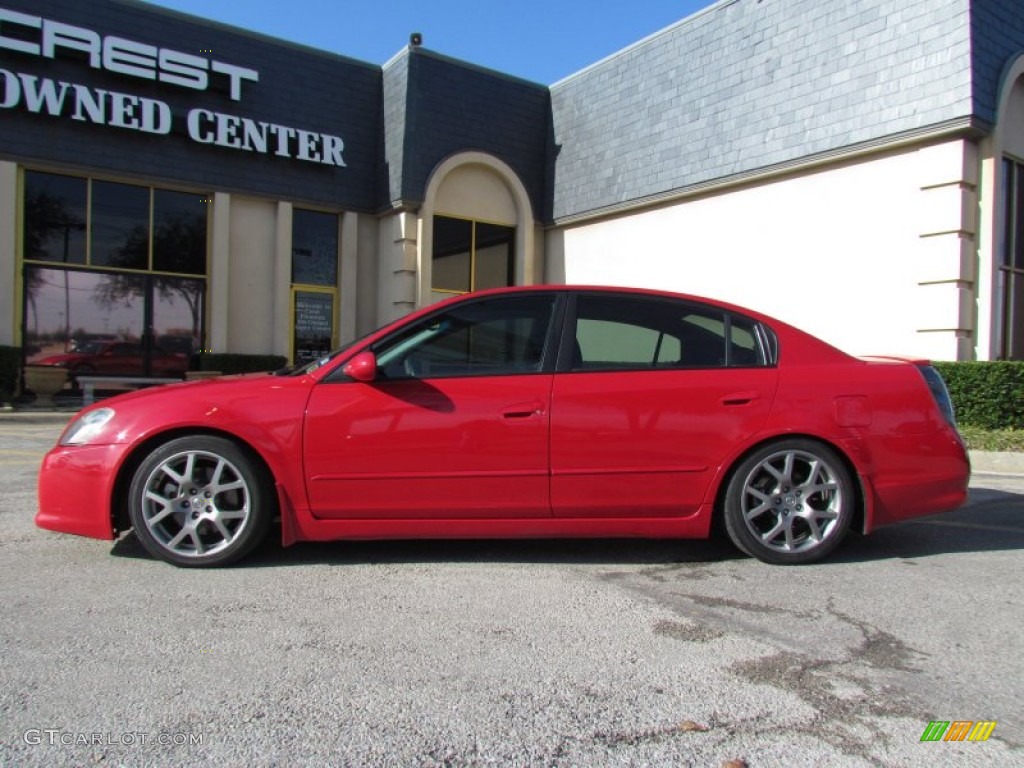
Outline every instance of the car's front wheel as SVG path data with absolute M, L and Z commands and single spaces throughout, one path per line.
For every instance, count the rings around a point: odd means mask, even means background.
M 751 556 L 772 564 L 800 564 L 822 559 L 839 544 L 850 526 L 856 501 L 850 474 L 835 450 L 815 441 L 803 439 L 785 439 L 765 445 L 743 460 L 732 474 L 725 496 L 724 521 L 729 536 L 737 547 Z
M 177 438 L 159 446 L 144 459 L 134 474 L 129 493 L 130 517 L 138 539 L 151 555 L 179 566 L 198 567 L 226 565 L 246 555 L 264 539 L 273 517 L 275 501 L 273 486 L 266 471 L 235 443 L 220 437 L 201 435 Z

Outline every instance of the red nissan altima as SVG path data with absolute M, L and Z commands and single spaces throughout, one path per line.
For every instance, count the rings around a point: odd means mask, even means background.
M 736 306 L 692 296 L 627 289 L 553 286 L 503 289 L 466 295 L 421 310 L 313 363 L 279 372 L 172 384 L 114 397 L 79 412 L 44 460 L 39 479 L 39 527 L 109 540 L 130 527 L 152 555 L 180 566 L 221 566 L 247 555 L 279 520 L 283 543 L 345 539 L 521 537 L 706 537 L 716 520 L 740 550 L 767 563 L 805 564 L 831 553 L 851 528 L 867 533 L 881 525 L 953 509 L 964 501 L 970 469 L 943 380 L 925 360 L 852 357 L 784 323 Z

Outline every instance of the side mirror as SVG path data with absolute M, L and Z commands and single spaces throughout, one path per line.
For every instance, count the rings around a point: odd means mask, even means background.
M 376 378 L 377 364 L 375 355 L 369 351 L 364 351 L 359 353 L 345 364 L 342 371 L 345 375 L 357 381 L 366 383 L 371 382 Z

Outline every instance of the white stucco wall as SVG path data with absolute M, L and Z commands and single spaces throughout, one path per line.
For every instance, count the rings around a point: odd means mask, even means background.
M 724 299 L 773 315 L 855 354 L 911 354 L 954 360 L 973 319 L 962 298 L 970 295 L 970 258 L 960 261 L 961 252 L 973 253 L 972 223 L 964 218 L 964 207 L 974 205 L 969 178 L 970 146 L 960 140 L 936 147 L 903 150 L 687 200 L 643 212 L 566 228 L 548 235 L 550 253 L 564 253 L 564 279 L 567 283 L 613 284 L 667 289 Z

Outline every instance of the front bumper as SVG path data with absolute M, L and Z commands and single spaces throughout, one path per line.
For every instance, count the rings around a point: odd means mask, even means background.
M 124 445 L 87 445 L 83 446 L 57 446 L 44 457 L 38 480 L 39 509 L 34 521 L 38 527 L 49 530 L 107 540 L 115 538 L 112 512 L 113 494 L 116 476 L 128 447 Z

